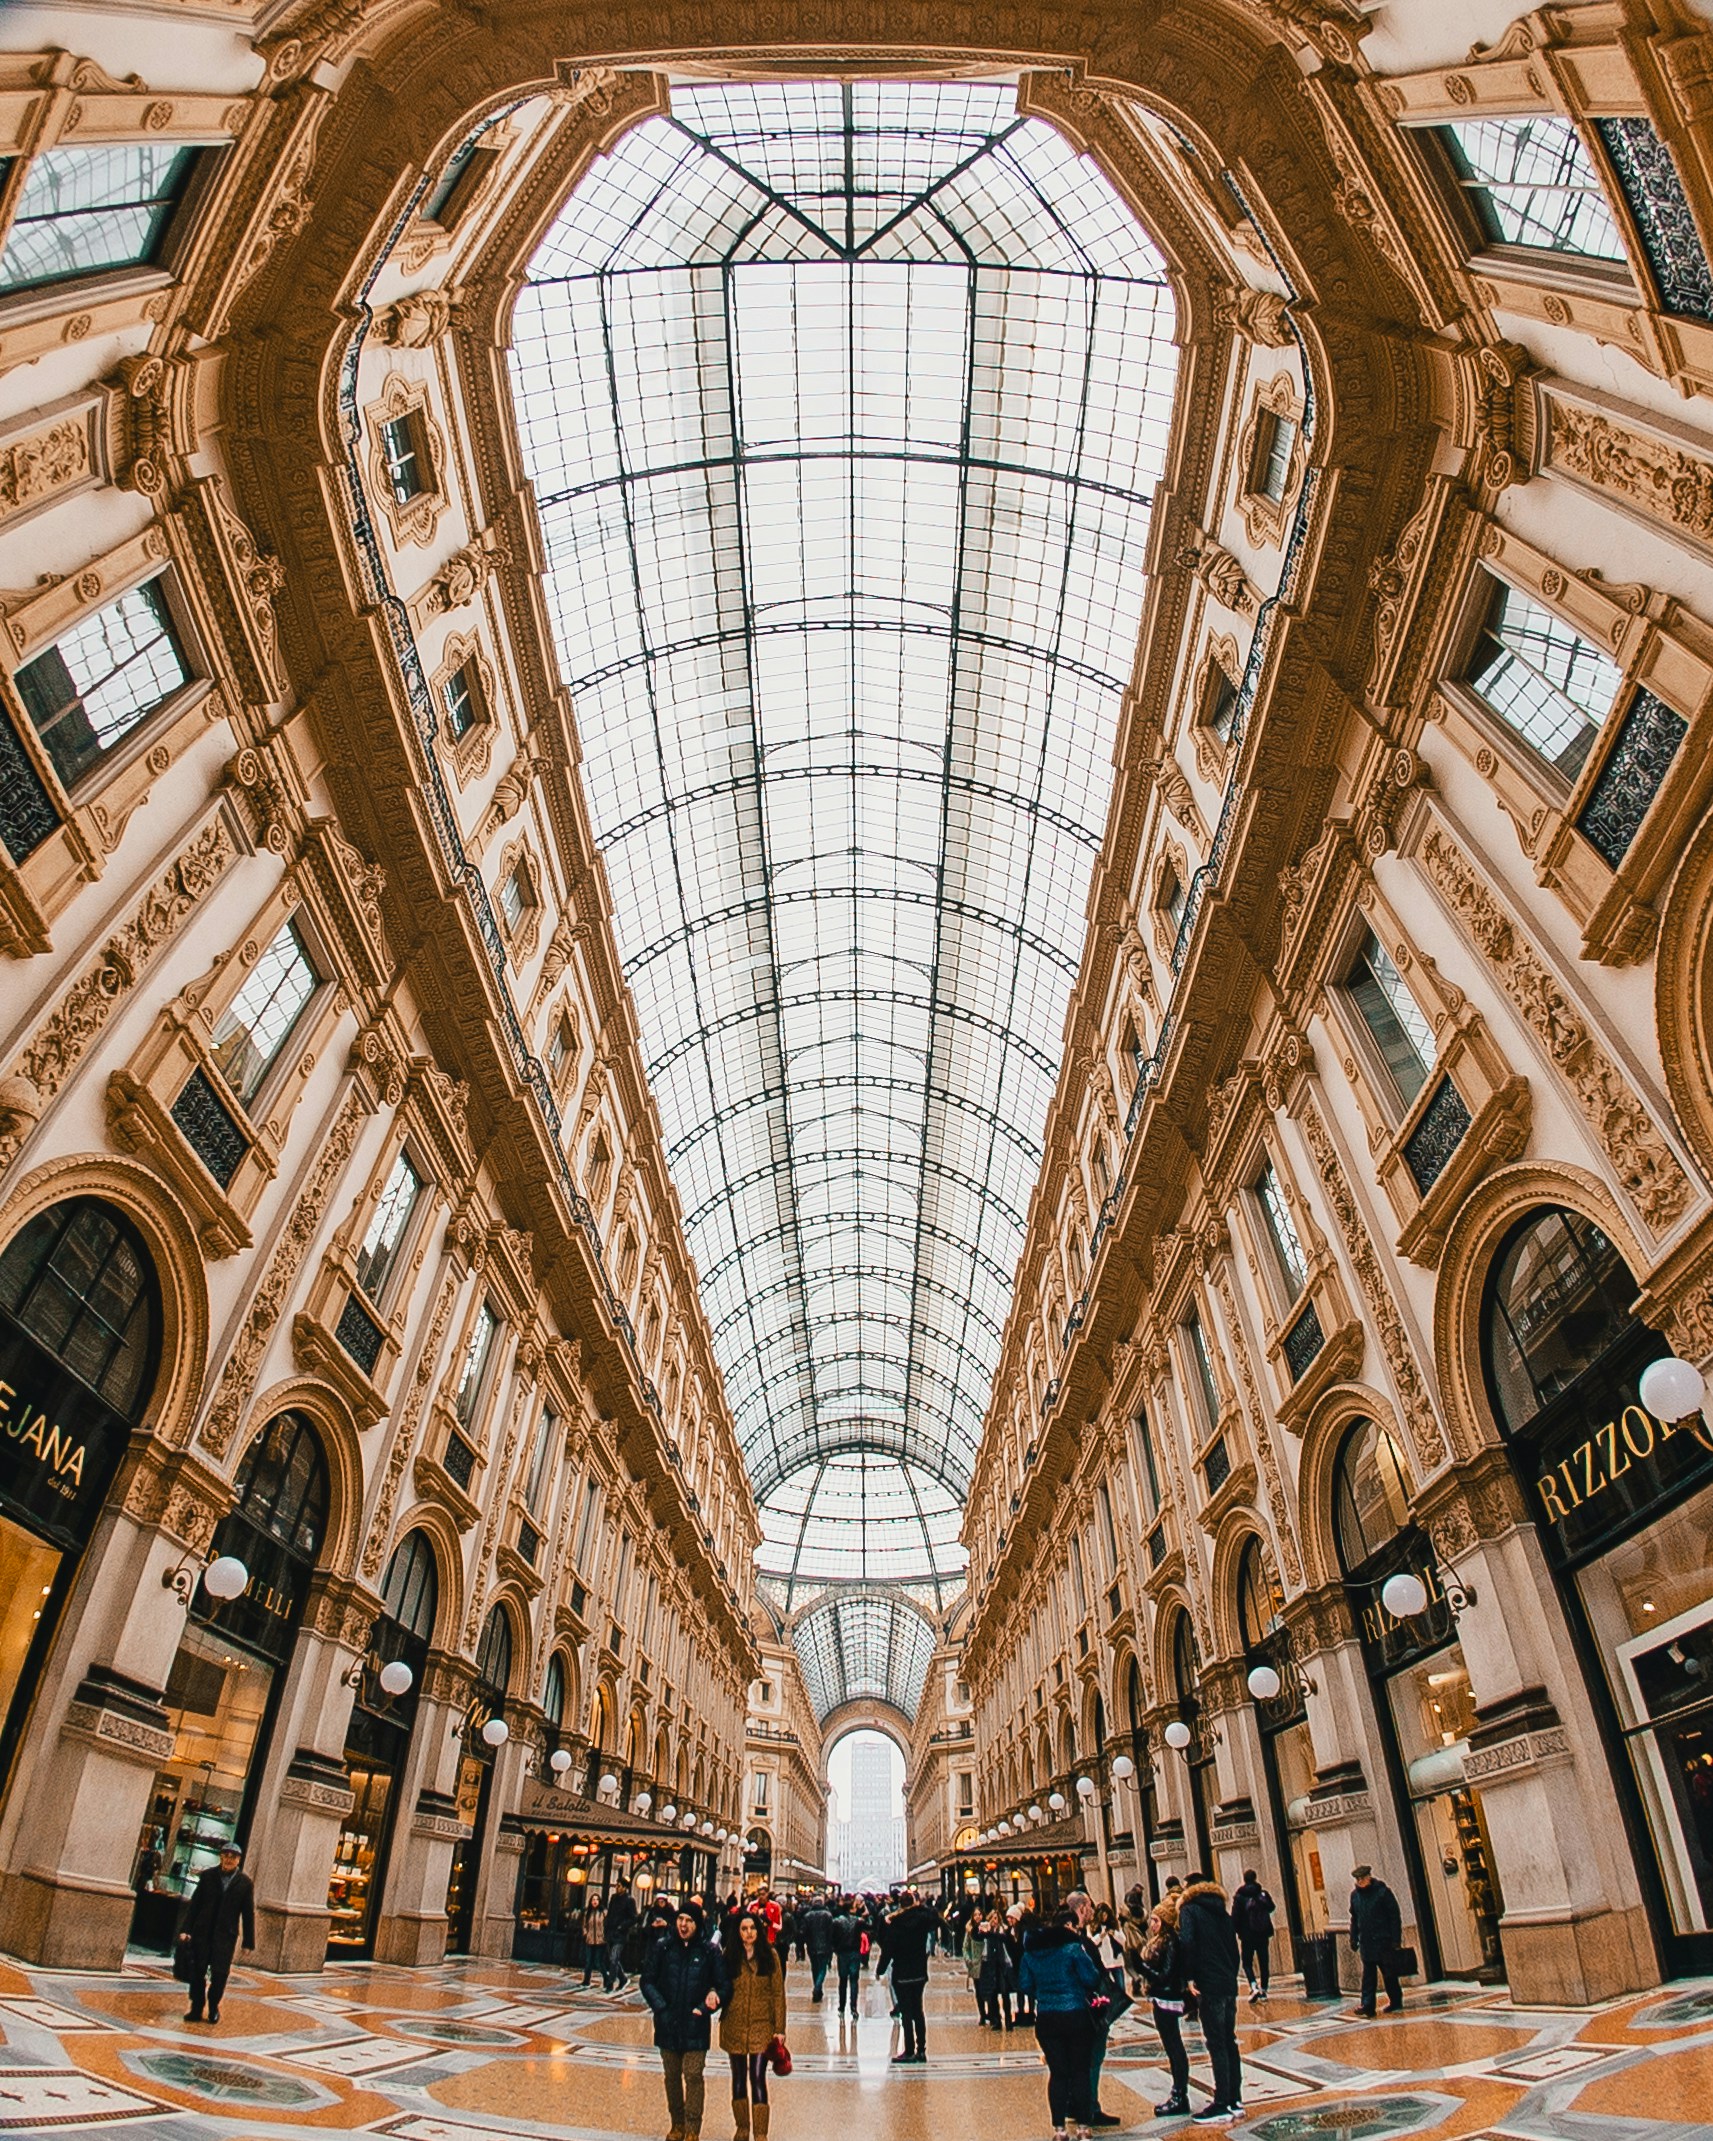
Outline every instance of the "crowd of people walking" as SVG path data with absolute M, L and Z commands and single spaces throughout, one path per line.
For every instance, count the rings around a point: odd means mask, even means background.
M 971 1895 L 945 1906 L 906 1888 L 881 1897 L 828 1893 L 800 1902 L 761 1892 L 710 1913 L 701 1897 L 637 1899 L 622 1885 L 606 1900 L 589 1899 L 576 1930 L 585 1986 L 598 1967 L 608 1990 L 623 1990 L 640 1955 L 640 1992 L 652 2014 L 674 2141 L 700 2141 L 705 2105 L 705 2064 L 715 2038 L 728 2061 L 735 2141 L 769 2141 L 772 2081 L 792 2070 L 786 2035 L 786 1982 L 792 1957 L 807 1965 L 811 2005 L 821 2005 L 833 1980 L 840 2028 L 856 2018 L 864 1971 L 886 1984 L 901 2043 L 892 2064 L 908 2067 L 928 2062 L 924 1999 L 934 1953 L 960 1961 L 974 1994 L 980 2026 L 1000 2033 L 1031 2027 L 1046 2066 L 1054 2141 L 1074 2141 L 1126 2123 L 1100 2105 L 1102 2074 L 1112 2025 L 1143 2001 L 1170 2070 L 1170 2094 L 1154 2108 L 1157 2119 L 1226 2126 L 1245 2117 L 1237 2018 L 1243 1985 L 1252 2004 L 1269 1999 L 1275 1904 L 1252 1868 L 1232 1895 L 1203 1873 L 1170 1880 L 1157 1903 L 1135 1886 L 1117 1911 L 1077 1891 L 1042 1913 L 1033 1900 Z M 1374 2015 L 1378 1984 L 1386 1984 L 1389 2013 L 1402 2008 L 1402 1918 L 1396 1897 L 1366 1866 L 1357 1868 L 1348 1921 L 1352 1946 L 1362 1962 L 1359 2012 Z M 1198 2028 L 1213 2082 L 1209 2101 L 1198 2110 L 1191 2100 L 1190 2027 Z

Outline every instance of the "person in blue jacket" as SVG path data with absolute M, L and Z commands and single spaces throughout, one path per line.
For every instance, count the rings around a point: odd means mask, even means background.
M 1076 1912 L 1065 1906 L 1054 1913 L 1051 1924 L 1031 1930 L 1023 1947 L 1019 1975 L 1021 1989 L 1034 2005 L 1036 2037 L 1048 2066 L 1048 2096 L 1055 2141 L 1069 2141 L 1070 2135 L 1088 2135 L 1091 2114 L 1088 2089 L 1098 2010 L 1106 1998 L 1105 1978 L 1095 1957 L 1076 1931 Z

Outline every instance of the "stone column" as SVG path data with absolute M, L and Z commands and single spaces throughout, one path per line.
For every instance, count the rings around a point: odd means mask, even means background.
M 1465 1778 L 1479 1792 L 1503 1903 L 1500 1925 L 1508 1980 L 1515 1998 L 1555 2005 L 1584 2005 L 1654 1984 L 1660 1973 L 1609 1763 L 1624 1752 L 1605 1748 L 1536 1529 L 1528 1520 L 1506 1452 L 1490 1448 L 1432 1485 L 1419 1499 L 1442 1566 L 1470 1596 L 1456 1622 L 1479 1717 L 1464 1760 Z
M 461 1743 L 454 1735 L 470 1697 L 470 1670 L 466 1663 L 437 1650 L 430 1653 L 424 1669 L 409 1756 L 397 1785 L 399 1795 L 375 1951 L 377 1960 L 414 1966 L 443 1960 L 448 1936 L 446 1900 L 454 1849 L 472 1833 L 458 1817 L 455 1793 Z
M 355 1692 L 347 1677 L 366 1652 L 368 1631 L 380 1603 L 348 1578 L 320 1573 L 314 1581 L 282 1694 L 256 1802 L 248 1861 L 257 1896 L 257 1946 L 254 1960 L 260 1967 L 290 1972 L 318 1970 L 324 1962 L 331 1919 L 328 1890 L 341 1823 L 353 1804 L 343 1754 Z

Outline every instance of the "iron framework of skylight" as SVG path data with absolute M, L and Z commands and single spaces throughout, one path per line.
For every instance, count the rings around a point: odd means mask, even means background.
M 1012 1290 L 1110 793 L 1111 754 L 1140 624 L 1151 496 L 1165 458 L 1175 376 L 1174 309 L 1159 256 L 1102 175 L 1000 84 L 790 84 L 676 88 L 672 113 L 635 127 L 587 177 L 535 258 L 513 322 L 514 399 L 547 551 L 549 598 L 645 1055 L 740 1441 L 764 1518 L 761 1570 L 807 1592 L 832 1579 L 958 1587 L 958 1530 Z
M 854 1589 L 809 1608 L 794 1629 L 794 1644 L 803 1668 L 806 1687 L 819 1724 L 848 1702 L 877 1699 L 912 1718 L 919 1702 L 936 1641 L 929 1622 L 909 1604 L 883 1592 Z

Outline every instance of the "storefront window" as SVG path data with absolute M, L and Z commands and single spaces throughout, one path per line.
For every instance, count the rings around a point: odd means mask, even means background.
M 360 1955 L 371 1953 L 401 1772 L 407 1757 L 438 1606 L 438 1575 L 432 1544 L 424 1531 L 414 1529 L 402 1540 L 390 1559 L 382 1584 L 383 1610 L 372 1625 L 361 1683 L 347 1728 L 345 1758 L 354 1804 L 341 1823 L 329 1885 L 329 1954 Z M 389 1696 L 379 1682 L 382 1668 L 397 1661 L 410 1667 L 413 1685 L 401 1696 Z
M 1292 1725 L 1272 1737 L 1271 1743 L 1304 1937 L 1314 1939 L 1328 1930 L 1330 1913 L 1318 1837 L 1313 1827 L 1310 1795 L 1315 1781 L 1315 1758 L 1307 1720 Z
M 236 1502 L 215 1533 L 209 1556 L 232 1555 L 249 1570 L 249 1583 L 237 1599 L 215 1602 L 199 1589 L 169 1675 L 166 1700 L 176 1736 L 172 1755 L 160 1771 L 138 1846 L 139 1896 L 132 1937 L 142 1946 L 169 1947 L 178 1905 L 229 1837 L 245 1838 L 251 1793 L 262 1766 L 279 1678 L 289 1660 L 325 1530 L 329 1496 L 327 1468 L 319 1437 L 307 1418 L 289 1411 L 270 1422 L 247 1448 L 235 1482 Z M 153 1861 L 156 1869 L 146 1888 L 140 1874 Z
M 1447 1975 L 1494 1976 L 1503 1969 L 1498 1923 L 1502 1907 L 1478 1793 L 1465 1782 L 1463 1761 L 1468 1735 L 1478 1723 L 1473 1692 L 1460 1647 L 1455 1642 L 1392 1677 L 1388 1691 L 1441 1951 L 1442 1968 Z
M 1640 1373 L 1669 1350 L 1663 1337 L 1629 1315 L 1637 1285 L 1612 1243 L 1590 1220 L 1550 1206 L 1530 1214 L 1499 1249 L 1489 1283 L 1485 1332 L 1488 1386 L 1607 1728 L 1617 1789 L 1652 1842 L 1641 1869 L 1654 1888 L 1656 1920 L 1674 1966 L 1705 1970 L 1713 1960 L 1713 1432 L 1703 1415 L 1669 1423 L 1649 1414 L 1640 1402 Z
M 456 1793 L 456 1818 L 472 1831 L 454 1850 L 446 1899 L 450 1952 L 468 1952 L 473 1930 L 475 1890 L 484 1847 L 495 1755 L 482 1739 L 480 1725 L 503 1711 L 511 1677 L 513 1652 L 509 1619 L 503 1607 L 496 1605 L 488 1614 L 476 1655 L 476 1684 L 464 1728 Z
M 0 1778 L 4 1777 L 20 1740 L 58 1615 L 132 1429 L 153 1387 L 160 1342 L 159 1293 L 153 1266 L 139 1235 L 117 1211 L 94 1199 L 75 1199 L 53 1206 L 27 1223 L 0 1254 Z

